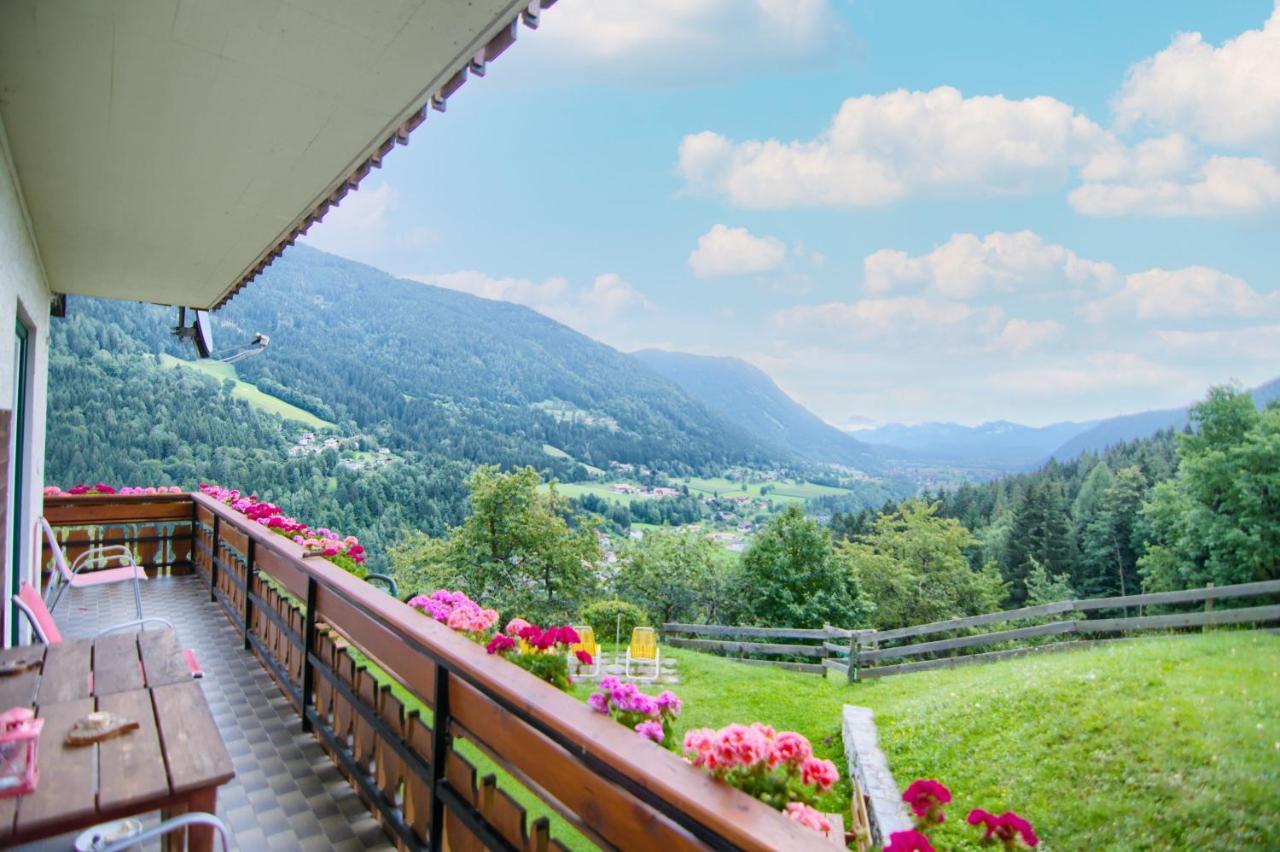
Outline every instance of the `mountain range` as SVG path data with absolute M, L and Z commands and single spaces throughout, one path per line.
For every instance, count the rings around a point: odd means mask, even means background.
M 838 464 L 857 468 L 864 471 L 884 469 L 884 459 L 875 449 L 832 426 L 786 395 L 766 373 L 752 365 L 737 358 L 706 356 L 651 349 L 633 352 L 632 357 L 672 381 L 687 393 L 727 420 L 740 426 L 754 437 L 786 454 L 794 454 L 815 463 Z
M 360 434 L 395 453 L 467 464 L 533 465 L 563 480 L 580 480 L 616 464 L 634 465 L 677 476 L 717 473 L 734 465 L 808 467 L 837 465 L 883 481 L 896 493 L 920 484 L 997 476 L 1186 424 L 1187 408 L 1148 412 L 1094 422 L 1066 422 L 1035 428 L 999 420 L 972 428 L 951 423 L 893 424 L 851 433 L 835 428 L 786 395 L 766 373 L 738 359 L 649 350 L 624 354 L 527 308 L 395 277 L 363 264 L 298 245 L 214 317 L 215 346 L 232 346 L 260 333 L 272 338 L 266 353 L 239 363 L 229 375 L 246 387 L 308 412 L 351 436 Z M 144 371 L 171 368 L 174 358 L 191 360 L 190 347 L 170 335 L 171 309 L 74 298 L 73 320 L 55 326 L 54 350 L 65 349 L 50 382 L 87 382 L 88 359 L 147 352 L 169 359 L 129 364 L 130 381 L 145 383 Z M 94 453 L 51 457 L 51 477 L 57 480 L 91 475 Z M 192 382 L 152 381 L 177 396 L 154 402 L 155 407 L 191 405 Z M 1259 404 L 1280 396 L 1279 379 L 1254 392 Z M 92 380 L 100 384 L 124 367 L 101 363 Z M 86 446 L 82 423 L 68 419 L 66 428 L 81 430 L 66 446 Z M 175 479 L 202 475 L 189 465 L 169 471 Z M 147 470 L 168 470 L 169 459 L 143 459 Z M 180 441 L 209 443 L 208 435 L 178 433 Z M 122 458 L 119 475 L 135 473 Z
M 1119 443 L 1145 437 L 1167 429 L 1183 430 L 1189 422 L 1190 405 L 1179 408 L 1149 411 L 1115 417 L 1095 423 L 1089 428 L 1072 437 L 1051 453 L 1051 457 L 1060 461 L 1070 460 L 1086 452 L 1100 452 Z M 1276 379 L 1251 389 L 1251 394 L 1256 405 L 1261 408 L 1273 400 L 1280 399 L 1280 379 Z
M 948 422 L 931 422 L 914 425 L 893 423 L 870 429 L 860 429 L 853 433 L 859 440 L 877 447 L 883 456 L 904 461 L 952 465 L 997 473 L 1023 471 L 1042 463 L 1062 445 L 1094 426 L 1094 422 L 1062 422 L 1036 428 L 999 419 L 976 426 L 969 426 Z

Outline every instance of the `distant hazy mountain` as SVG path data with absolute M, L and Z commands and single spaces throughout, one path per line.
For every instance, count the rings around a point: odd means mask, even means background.
M 919 462 L 930 462 L 991 471 L 1018 471 L 1034 467 L 1062 444 L 1091 427 L 1092 422 L 1063 422 L 1040 427 L 1032 427 L 1001 420 L 970 427 L 950 422 L 932 422 L 915 425 L 890 424 L 872 429 L 860 429 L 854 433 L 859 440 L 881 447 L 883 453 L 891 458 Z
M 885 465 L 874 449 L 827 423 L 789 397 L 761 370 L 737 358 L 703 356 L 656 350 L 642 350 L 631 354 L 647 367 L 674 382 L 686 393 L 726 420 L 737 425 L 759 441 L 816 462 L 845 464 L 867 471 L 878 471 Z
M 1069 460 L 1086 452 L 1100 452 L 1118 443 L 1151 436 L 1159 431 L 1171 428 L 1181 430 L 1187 425 L 1190 405 L 1182 408 L 1149 411 L 1116 417 L 1098 422 L 1088 429 L 1072 437 L 1050 453 L 1052 458 L 1062 461 Z M 1275 379 L 1250 391 L 1259 408 L 1280 397 L 1280 379 Z

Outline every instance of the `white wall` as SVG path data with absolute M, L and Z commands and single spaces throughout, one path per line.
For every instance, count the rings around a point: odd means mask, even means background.
M 8 409 L 12 404 L 14 389 L 14 338 L 16 322 L 20 317 L 29 330 L 27 385 L 29 393 L 26 416 L 23 466 L 27 487 L 22 495 L 11 495 L 10 501 L 22 500 L 22 515 L 30 531 L 31 522 L 42 509 L 50 296 L 4 130 L 0 120 L 0 408 Z M 9 612 L 8 599 L 14 569 L 11 543 L 6 540 L 4 548 L 3 600 L 5 612 Z M 30 533 L 23 537 L 23 553 L 16 567 L 29 579 L 33 557 Z M 12 506 L 6 506 L 5 529 L 9 527 Z M 9 631 L 4 629 L 4 643 L 8 645 Z M 0 452 L 8 453 L 7 445 Z

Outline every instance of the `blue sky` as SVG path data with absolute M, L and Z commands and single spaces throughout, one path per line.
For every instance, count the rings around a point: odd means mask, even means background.
M 831 422 L 1010 419 L 1035 424 L 1183 404 L 1215 382 L 1258 383 L 1280 375 L 1280 18 L 1271 2 L 1063 3 L 903 3 L 795 0 L 562 0 L 481 78 L 469 82 L 308 238 L 312 244 L 407 277 L 528 305 L 622 350 L 651 347 L 742 357 L 766 370 L 787 392 Z

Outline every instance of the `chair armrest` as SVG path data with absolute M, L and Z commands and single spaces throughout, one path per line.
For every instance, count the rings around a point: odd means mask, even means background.
M 80 554 L 72 563 L 70 569 L 73 574 L 78 573 L 91 559 L 103 557 L 110 553 L 118 553 L 119 555 L 107 558 L 118 559 L 127 564 L 136 564 L 136 559 L 132 551 L 128 546 L 121 544 L 109 544 L 88 549 Z
M 117 630 L 133 627 L 140 627 L 149 623 L 156 623 L 161 624 L 171 629 L 175 629 L 173 624 L 166 619 L 155 617 L 148 617 L 146 618 L 124 622 L 110 626 L 99 631 L 95 636 L 95 638 Z
M 394 597 L 398 597 L 398 586 L 395 580 L 391 577 L 387 575 L 378 573 L 369 573 L 364 576 L 365 582 L 375 581 L 386 584 L 389 594 Z
M 157 825 L 120 839 L 115 842 L 107 842 L 101 834 L 94 834 L 117 824 L 110 823 L 87 830 L 77 838 L 77 849 L 81 840 L 85 841 L 85 848 L 98 852 L 120 852 L 141 847 L 143 843 L 154 838 L 195 825 L 209 826 L 219 837 L 223 852 L 228 850 L 228 829 L 225 823 L 214 815 L 201 812 L 191 812 L 164 821 Z

